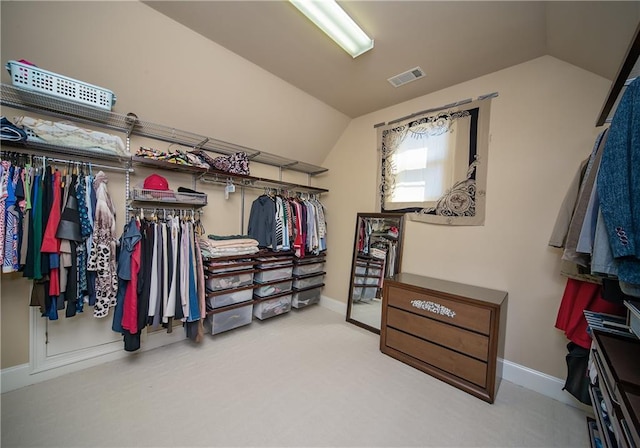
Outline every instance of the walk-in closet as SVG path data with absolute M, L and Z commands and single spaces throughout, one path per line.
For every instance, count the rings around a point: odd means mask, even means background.
M 0 81 L 0 390 L 2 446 L 397 446 L 640 447 L 637 397 L 640 391 L 636 358 L 640 295 L 638 176 L 638 77 L 640 4 L 626 1 L 553 2 L 343 1 L 8 1 L 0 2 L 0 41 L 3 69 Z M 313 12 L 341 16 L 340 26 L 318 26 Z M 358 34 L 352 42 L 340 41 L 352 25 Z

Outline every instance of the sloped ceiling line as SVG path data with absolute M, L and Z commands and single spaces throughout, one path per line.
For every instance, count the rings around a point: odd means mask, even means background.
M 353 118 L 461 83 L 545 55 L 550 55 L 609 79 L 613 79 L 640 18 L 640 2 L 610 1 L 560 1 L 556 2 L 520 1 L 340 1 L 347 12 L 373 36 L 376 45 L 371 51 L 353 59 L 319 31 L 286 1 L 143 1 L 150 7 L 266 70 L 348 116 Z M 386 81 L 389 77 L 416 66 L 422 67 L 426 73 L 424 77 L 396 89 Z

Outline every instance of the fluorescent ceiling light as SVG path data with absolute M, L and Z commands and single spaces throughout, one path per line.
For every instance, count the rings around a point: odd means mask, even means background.
M 290 2 L 354 58 L 373 48 L 374 43 L 343 9 L 333 0 L 289 0 Z

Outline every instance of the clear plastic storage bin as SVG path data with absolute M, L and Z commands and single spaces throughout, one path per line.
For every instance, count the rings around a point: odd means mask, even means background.
M 206 282 L 206 287 L 208 291 L 215 291 L 239 288 L 253 284 L 253 280 L 254 270 L 249 270 L 247 271 L 239 271 L 228 273 L 208 275 Z
M 357 265 L 355 270 L 355 274 L 358 275 L 362 276 L 367 275 L 374 277 L 379 277 L 381 273 L 381 269 L 376 267 L 372 267 L 362 266 Z
M 320 301 L 321 295 L 322 286 L 313 288 L 299 291 L 294 291 L 292 298 L 292 306 L 295 308 L 302 308 L 312 304 L 318 303 Z
M 358 276 L 354 277 L 354 284 L 359 285 L 371 285 L 375 286 L 378 285 L 379 281 L 379 277 L 361 276 Z
M 319 261 L 318 263 L 314 263 L 300 264 L 294 265 L 293 270 L 293 275 L 307 275 L 321 272 L 323 271 L 324 263 Z
M 258 319 L 262 320 L 286 313 L 291 310 L 292 294 L 288 294 L 282 295 L 274 298 L 261 300 L 253 305 L 253 315 Z
M 208 316 L 207 320 L 208 324 L 211 328 L 211 334 L 217 334 L 250 324 L 252 321 L 253 302 L 250 302 L 245 305 L 227 310 L 220 310 Z
M 214 309 L 252 300 L 253 296 L 253 286 L 242 289 L 225 291 L 207 294 L 207 307 L 210 309 Z
M 296 262 L 301 264 L 306 263 L 324 262 L 326 258 L 325 254 L 319 254 L 321 255 L 313 256 L 307 256 L 303 258 L 295 258 Z
M 376 297 L 378 289 L 377 287 L 357 286 L 353 288 L 353 300 L 357 301 L 362 300 L 370 300 Z
M 293 280 L 293 287 L 296 289 L 304 289 L 319 285 L 323 283 L 324 272 L 320 273 L 321 274 L 311 276 L 295 278 Z
M 268 269 L 272 268 L 292 265 L 293 261 L 293 257 L 279 257 L 273 256 L 275 257 L 260 257 L 256 258 L 257 263 L 257 267 L 261 269 Z
M 289 266 L 281 267 L 270 269 L 261 270 L 255 273 L 254 280 L 258 283 L 265 283 L 290 278 L 292 277 L 293 266 L 291 263 Z
M 262 284 L 254 288 L 254 295 L 260 297 L 265 297 L 283 293 L 291 291 L 292 287 L 292 280 L 290 279 L 281 282 Z
M 215 274 L 227 272 L 231 272 L 241 270 L 247 270 L 252 269 L 254 265 L 253 261 L 249 260 L 241 259 L 243 260 L 225 261 L 216 261 L 212 260 L 205 263 L 205 268 L 207 272 L 211 274 Z

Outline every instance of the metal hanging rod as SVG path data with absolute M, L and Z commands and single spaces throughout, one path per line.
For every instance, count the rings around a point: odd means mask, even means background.
M 201 182 L 214 184 L 225 185 L 229 182 L 234 183 L 239 186 L 256 190 L 269 189 L 283 191 L 292 191 L 296 193 L 310 193 L 319 195 L 328 192 L 328 190 L 322 188 L 310 186 L 308 187 L 296 184 L 289 184 L 285 182 L 276 182 L 258 178 L 250 180 L 241 178 L 237 179 L 222 176 L 212 178 L 209 176 L 203 176 L 198 180 Z
M 55 158 L 50 157 L 46 156 L 33 156 L 37 158 L 41 158 L 45 161 L 52 163 L 57 163 L 79 165 L 88 165 L 93 168 L 97 168 L 104 169 L 112 171 L 116 171 L 132 173 L 134 172 L 134 168 L 125 168 L 106 165 L 98 164 L 91 162 L 86 162 L 75 160 L 71 160 Z
M 471 98 L 467 98 L 459 101 L 438 107 L 425 110 L 418 112 L 384 123 L 384 122 L 374 125 L 374 128 L 381 127 L 381 126 L 394 124 L 402 121 L 420 116 L 425 114 L 447 109 L 467 104 L 474 100 Z M 479 96 L 475 99 L 478 101 L 498 97 L 498 92 L 494 92 Z
M 195 216 L 195 214 L 202 215 L 203 211 L 199 209 L 181 208 L 163 208 L 139 207 L 135 207 L 129 206 L 126 211 L 133 212 L 139 212 L 143 215 L 146 213 L 154 214 L 163 213 L 164 215 L 173 214 L 181 216 L 189 216 L 187 215 Z

